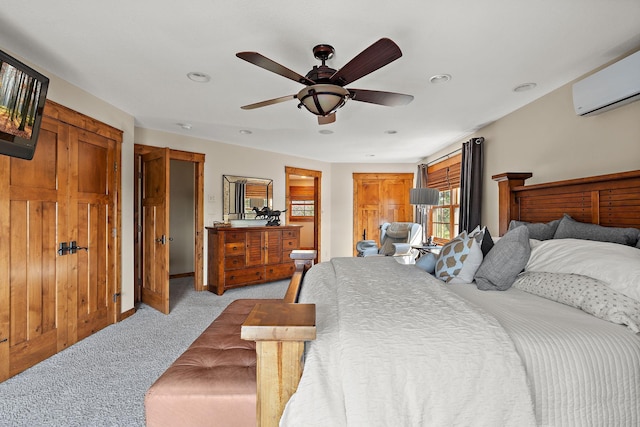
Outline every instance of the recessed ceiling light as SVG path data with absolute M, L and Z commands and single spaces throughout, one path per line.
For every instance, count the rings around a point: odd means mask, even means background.
M 334 132 L 330 130 L 326 129 L 323 129 L 318 131 L 319 133 L 324 135 L 333 134 Z
M 383 132 L 386 134 L 395 134 L 398 132 L 395 130 L 387 130 Z
M 253 134 L 252 133 L 252 131 L 246 129 L 243 129 L 239 130 L 239 133 L 245 135 Z
M 514 88 L 513 89 L 514 92 L 524 92 L 532 89 L 536 87 L 537 86 L 536 83 L 525 83 L 519 85 Z
M 182 128 L 182 129 L 187 130 L 188 130 L 192 129 L 192 125 L 188 123 L 178 123 L 176 124 Z
M 201 83 L 205 83 L 210 82 L 211 78 L 208 74 L 200 72 L 188 72 L 187 77 L 191 80 L 195 82 Z
M 429 78 L 430 83 L 434 84 L 441 83 L 445 83 L 451 80 L 452 76 L 448 74 L 438 74 Z

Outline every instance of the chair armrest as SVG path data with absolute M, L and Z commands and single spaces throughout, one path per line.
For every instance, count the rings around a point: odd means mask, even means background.
M 359 250 L 364 257 L 370 256 L 379 255 L 377 246 L 372 246 L 374 247 L 363 248 L 359 249 Z
M 358 241 L 356 244 L 356 250 L 359 252 L 363 253 L 367 252 L 371 250 L 375 250 L 376 253 L 378 249 L 376 242 L 373 240 L 361 240 L 363 241 Z
M 412 247 L 411 249 L 411 244 L 407 243 L 393 243 L 395 249 L 394 256 L 401 256 L 410 255 L 411 253 Z

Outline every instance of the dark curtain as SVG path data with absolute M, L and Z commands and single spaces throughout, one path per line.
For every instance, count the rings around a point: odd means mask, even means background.
M 484 137 L 473 138 L 462 144 L 460 196 L 459 233 L 465 230 L 470 231 L 481 224 L 483 164 L 483 159 Z

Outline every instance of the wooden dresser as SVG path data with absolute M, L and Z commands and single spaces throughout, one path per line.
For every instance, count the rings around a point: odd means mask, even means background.
M 268 282 L 290 278 L 295 270 L 294 262 L 290 257 L 291 251 L 300 247 L 300 226 L 281 226 L 249 227 L 207 227 L 208 233 L 208 289 L 221 296 L 226 289 Z

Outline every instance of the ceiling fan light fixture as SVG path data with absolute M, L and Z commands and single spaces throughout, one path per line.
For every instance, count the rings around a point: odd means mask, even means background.
M 346 89 L 340 86 L 331 84 L 315 84 L 304 88 L 297 94 L 297 98 L 301 101 L 298 107 L 304 106 L 310 113 L 320 116 L 326 116 L 334 112 L 343 106 L 350 97 L 350 92 Z

